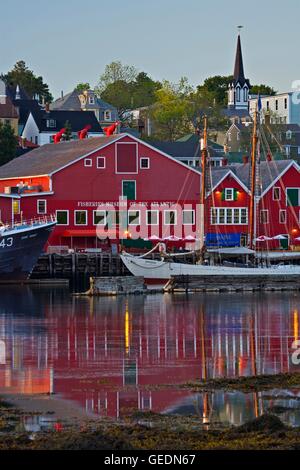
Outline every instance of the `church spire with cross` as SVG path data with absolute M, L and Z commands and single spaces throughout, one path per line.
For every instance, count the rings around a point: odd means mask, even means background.
M 242 26 L 238 26 L 238 34 L 235 61 L 233 79 L 229 84 L 228 89 L 228 107 L 235 109 L 248 109 L 248 97 L 251 86 L 249 80 L 245 78 L 243 60 L 242 52 L 240 31 L 242 28 Z

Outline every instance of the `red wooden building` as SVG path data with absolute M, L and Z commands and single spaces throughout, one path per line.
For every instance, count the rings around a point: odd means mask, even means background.
M 120 134 L 111 136 L 46 145 L 32 151 L 0 167 L 0 197 L 1 221 L 8 222 L 56 214 L 58 223 L 49 241 L 51 245 L 72 248 L 110 248 L 112 243 L 122 243 L 140 248 L 152 246 L 150 242 L 143 242 L 153 235 L 163 239 L 174 236 L 184 240 L 189 234 L 197 237 L 199 230 L 198 204 L 200 197 L 200 174 L 197 169 L 189 167 L 145 142 L 127 134 Z M 286 237 L 281 240 L 273 240 L 257 244 L 262 248 L 276 249 L 299 245 L 300 189 L 300 166 L 292 160 L 262 161 L 259 166 L 259 190 L 261 195 L 257 203 L 256 235 L 271 237 L 282 235 Z M 207 246 L 233 246 L 246 245 L 249 230 L 250 178 L 250 163 L 246 163 L 211 169 L 211 190 L 207 196 L 205 228 Z
M 129 238 L 142 240 L 154 234 L 160 237 L 177 234 L 181 239 L 195 229 L 195 213 L 200 191 L 200 173 L 127 133 L 108 137 L 103 137 L 45 145 L 12 161 L 0 168 L 0 193 L 10 193 L 12 203 L 10 213 L 6 209 L 2 221 L 10 221 L 12 213 L 15 221 L 56 213 L 58 222 L 55 230 L 49 241 L 51 245 L 56 245 L 80 248 L 90 248 L 99 246 L 99 230 L 104 242 L 108 237 L 112 240 Z M 182 222 L 184 229 L 176 233 Z
M 280 235 L 286 238 L 279 240 L 268 240 L 264 242 L 257 242 L 257 247 L 271 249 L 286 248 L 299 245 L 300 229 L 300 167 L 294 160 L 283 160 L 281 161 L 262 161 L 259 166 L 258 184 L 259 196 L 257 202 L 255 230 L 257 238 L 262 236 L 272 238 Z M 211 243 L 217 241 L 220 245 L 230 243 L 230 236 L 233 243 L 238 242 L 242 245 L 247 243 L 249 229 L 250 183 L 251 166 L 247 163 L 233 165 L 219 169 L 214 169 L 212 175 L 212 191 L 208 194 L 206 225 L 206 232 Z

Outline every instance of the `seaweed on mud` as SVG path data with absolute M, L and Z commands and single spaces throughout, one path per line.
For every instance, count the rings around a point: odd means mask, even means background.
M 278 388 L 284 389 L 291 388 L 300 388 L 300 373 L 281 373 L 283 374 L 269 375 L 260 375 L 247 377 L 227 378 L 219 378 L 206 380 L 195 382 L 187 382 L 180 387 L 196 390 L 218 390 L 222 389 L 227 390 L 239 390 L 245 392 L 260 391 Z

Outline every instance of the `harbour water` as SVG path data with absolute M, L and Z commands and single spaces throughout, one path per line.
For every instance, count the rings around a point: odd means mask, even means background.
M 300 391 L 295 389 L 245 393 L 219 390 L 211 392 L 197 393 L 180 386 L 185 383 L 210 378 L 248 376 L 300 371 L 300 366 L 292 363 L 293 342 L 299 339 L 300 294 L 296 293 L 270 293 L 186 295 L 157 294 L 141 296 L 94 298 L 72 296 L 67 289 L 32 286 L 17 287 L 0 286 L 0 394 L 35 395 L 54 393 L 56 397 L 69 401 L 88 416 L 122 419 L 136 410 L 168 414 L 194 415 L 199 418 L 199 423 L 218 423 L 239 425 L 269 410 L 277 412 L 282 420 L 292 425 L 300 425 Z

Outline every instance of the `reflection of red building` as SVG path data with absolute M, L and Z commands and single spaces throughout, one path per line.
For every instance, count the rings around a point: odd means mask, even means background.
M 51 386 L 49 370 L 53 371 L 53 392 L 76 402 L 88 411 L 105 416 L 118 417 L 133 409 L 150 410 L 161 412 L 174 408 L 193 394 L 189 391 L 161 386 L 170 384 L 175 385 L 207 377 L 248 375 L 288 371 L 291 367 L 290 360 L 292 342 L 298 337 L 298 321 L 297 298 L 282 298 L 274 293 L 268 297 L 268 302 L 262 302 L 259 296 L 249 295 L 231 297 L 223 296 L 192 297 L 186 302 L 177 297 L 157 296 L 122 298 L 75 298 L 53 297 L 51 293 L 39 294 L 35 292 L 34 298 L 41 296 L 45 316 L 38 319 L 12 316 L 0 317 L 1 340 L 5 342 L 5 354 L 0 367 L 1 390 L 9 385 L 5 379 L 10 376 L 14 389 L 30 393 L 49 391 Z M 37 313 L 32 305 L 31 311 Z

